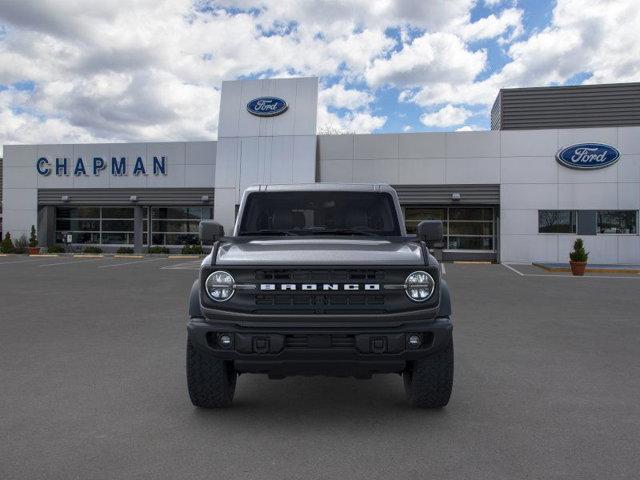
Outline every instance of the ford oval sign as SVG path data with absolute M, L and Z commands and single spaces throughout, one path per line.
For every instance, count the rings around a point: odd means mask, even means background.
M 556 158 L 559 163 L 569 168 L 590 170 L 603 168 L 611 165 L 617 162 L 620 156 L 619 151 L 615 148 L 608 145 L 596 143 L 585 143 L 570 146 L 564 148 L 557 153 Z
M 260 97 L 250 101 L 247 105 L 248 112 L 257 116 L 276 116 L 285 112 L 288 107 L 287 103 L 283 99 L 276 97 Z

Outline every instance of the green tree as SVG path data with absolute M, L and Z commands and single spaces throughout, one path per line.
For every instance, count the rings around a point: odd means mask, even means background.
M 7 232 L 5 236 L 0 245 L 0 252 L 3 253 L 13 253 L 15 249 L 14 246 L 11 236 L 9 232 Z
M 37 247 L 38 243 L 36 231 L 34 224 L 31 227 L 29 242 L 29 247 Z
M 590 253 L 585 251 L 584 244 L 582 239 L 579 238 L 575 240 L 572 253 L 570 251 L 570 259 L 575 262 L 586 262 Z

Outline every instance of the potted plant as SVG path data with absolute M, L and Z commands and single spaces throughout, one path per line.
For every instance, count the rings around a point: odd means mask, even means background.
M 570 265 L 573 276 L 583 276 L 586 268 L 589 252 L 586 252 L 584 248 L 584 244 L 582 239 L 579 238 L 574 241 L 573 250 L 570 254 Z
M 0 252 L 5 254 L 14 253 L 15 249 L 14 245 L 9 232 L 7 232 L 4 238 L 0 244 Z
M 21 235 L 18 239 L 15 240 L 14 245 L 14 253 L 19 254 L 26 254 L 28 251 L 28 241 L 25 235 Z
M 33 224 L 31 227 L 29 242 L 29 246 L 28 253 L 31 255 L 36 255 L 40 253 L 40 248 L 38 247 L 38 243 L 35 226 Z

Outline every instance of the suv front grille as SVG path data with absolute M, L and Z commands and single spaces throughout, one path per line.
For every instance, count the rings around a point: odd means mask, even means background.
M 337 294 L 329 294 L 302 292 L 293 294 L 273 293 L 266 294 L 262 293 L 254 295 L 255 305 L 264 306 L 288 306 L 292 305 L 307 306 L 356 306 L 371 305 L 380 306 L 385 304 L 385 295 L 380 293 L 372 294 L 355 294 L 348 292 Z
M 355 348 L 355 337 L 352 335 L 287 335 L 285 339 L 285 348 Z
M 342 307 L 346 309 L 353 307 L 364 307 L 373 306 L 380 307 L 385 305 L 385 295 L 382 290 L 374 291 L 361 291 L 357 292 L 349 291 L 299 291 L 289 291 L 261 292 L 254 294 L 254 305 L 261 307 L 284 307 L 288 306 L 301 307 L 307 307 L 315 309 L 323 309 L 327 307 Z M 256 270 L 254 280 L 258 283 L 293 283 L 297 284 L 312 283 L 316 284 L 329 283 L 341 284 L 352 283 L 362 284 L 367 283 L 382 283 L 386 276 L 384 271 L 371 269 L 282 269 Z
M 321 268 L 301 266 L 297 268 L 290 268 L 275 266 L 256 269 L 249 266 L 228 269 L 237 283 L 250 288 L 237 289 L 232 298 L 227 302 L 212 307 L 240 313 L 244 312 L 256 315 L 293 317 L 299 315 L 369 315 L 374 316 L 413 311 L 426 308 L 427 304 L 418 304 L 409 300 L 402 287 L 408 274 L 417 269 L 411 266 L 392 266 L 374 268 L 352 267 Z
M 268 270 L 255 270 L 255 280 L 258 282 L 270 281 L 283 283 L 288 282 L 342 283 L 354 283 L 372 281 L 381 281 L 385 280 L 385 272 L 381 270 L 367 269 L 315 269 L 311 270 L 303 269 L 272 269 Z

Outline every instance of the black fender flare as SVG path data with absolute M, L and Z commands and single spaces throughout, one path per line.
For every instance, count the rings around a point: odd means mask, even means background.
M 193 284 L 191 288 L 189 302 L 189 315 L 191 318 L 196 317 L 203 317 L 200 301 L 200 279 L 196 279 Z
M 452 314 L 450 292 L 446 281 L 441 278 L 440 291 L 440 300 L 438 312 L 438 317 L 450 317 Z

